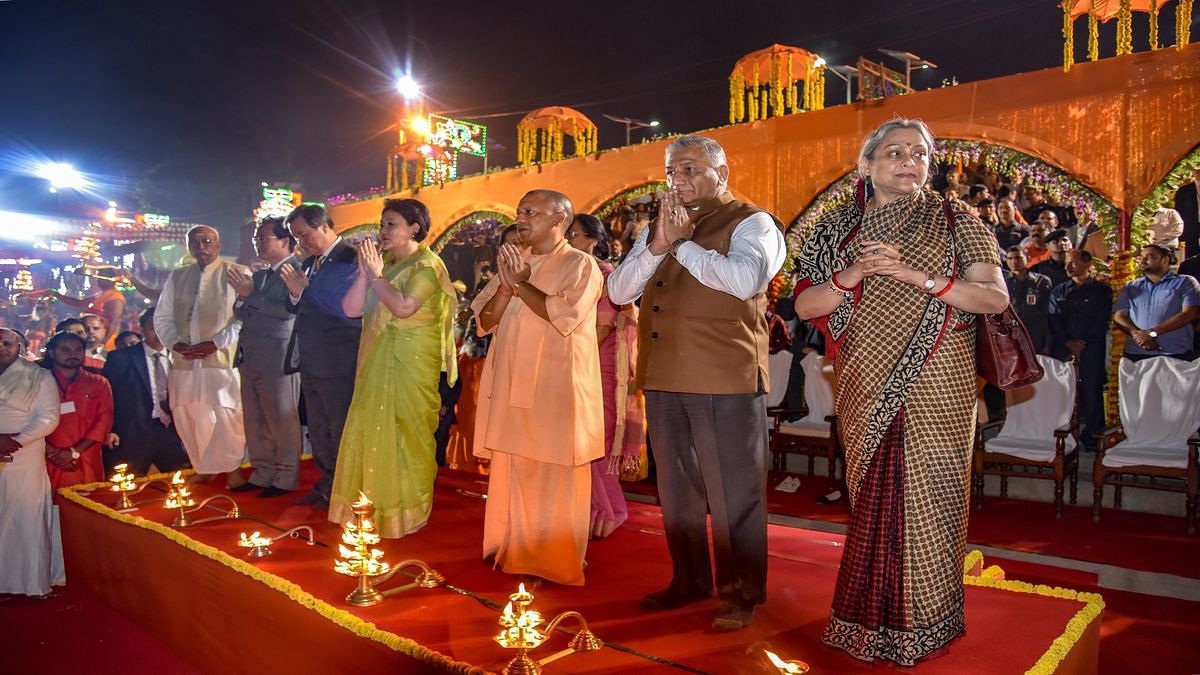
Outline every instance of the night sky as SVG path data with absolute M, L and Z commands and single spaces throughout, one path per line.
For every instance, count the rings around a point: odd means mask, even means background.
M 210 223 L 228 232 L 246 219 L 259 181 L 301 183 L 308 198 L 381 186 L 402 100 L 393 88 L 393 74 L 410 62 L 413 75 L 425 85 L 429 109 L 489 125 L 492 166 L 515 165 L 515 124 L 526 111 L 545 105 L 575 106 L 599 124 L 601 149 L 624 143 L 624 127 L 604 119 L 602 113 L 660 120 L 664 132 L 678 133 L 727 123 L 728 74 L 738 57 L 776 42 L 803 47 L 834 63 L 853 63 L 861 55 L 878 59 L 880 47 L 911 51 L 941 66 L 914 76 L 917 88 L 937 87 L 946 77 L 965 82 L 1061 65 L 1061 13 L 1055 0 L 672 2 L 575 2 L 541 3 L 376 1 L 344 2 L 0 0 L 0 210 L 96 215 L 110 198 L 129 210 L 166 212 L 178 221 Z M 45 182 L 23 175 L 38 157 L 69 162 L 98 180 L 93 195 L 48 194 Z M 1160 43 L 1174 42 L 1174 1 L 1162 12 Z M 1145 49 L 1146 16 L 1135 15 L 1135 49 Z M 827 76 L 829 106 L 844 98 L 843 83 Z M 1114 21 L 1101 32 L 1102 55 L 1112 55 Z M 1084 56 L 1086 21 L 1076 21 L 1077 59 Z M 480 164 L 466 164 L 465 173 L 479 171 Z

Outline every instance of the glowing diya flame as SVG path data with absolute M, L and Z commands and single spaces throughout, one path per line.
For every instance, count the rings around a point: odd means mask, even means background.
M 353 504 L 352 503 L 352 508 L 363 508 L 372 505 L 371 500 L 366 496 L 364 492 L 360 491 L 359 496 L 359 500 Z
M 809 668 L 806 663 L 799 661 L 785 661 L 769 650 L 764 650 L 765 653 L 780 673 L 787 675 L 799 675 L 808 672 Z
M 266 546 L 270 544 L 272 541 L 268 538 L 261 536 L 260 532 L 255 532 L 248 536 L 244 532 L 240 534 L 239 546 L 249 548 Z
M 174 485 L 184 485 L 184 479 L 182 478 L 181 471 L 177 471 L 172 477 L 171 482 Z

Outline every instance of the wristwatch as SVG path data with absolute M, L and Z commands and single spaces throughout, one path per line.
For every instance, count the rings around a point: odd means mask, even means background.
M 1148 336 L 1152 338 L 1152 339 L 1156 339 L 1159 335 L 1158 331 L 1152 329 L 1148 331 Z
M 935 280 L 933 275 L 927 273 L 927 278 L 922 284 L 922 288 L 924 292 L 928 293 L 932 292 L 936 284 Z
M 669 251 L 672 255 L 676 254 L 678 249 L 681 245 L 690 240 L 685 237 L 680 237 L 671 242 L 669 247 Z

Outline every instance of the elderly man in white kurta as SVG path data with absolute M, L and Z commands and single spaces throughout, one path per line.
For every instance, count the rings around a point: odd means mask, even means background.
M 237 470 L 245 456 L 245 439 L 239 378 L 233 360 L 241 324 L 232 311 L 237 292 L 226 282 L 227 271 L 250 276 L 247 269 L 219 258 L 221 246 L 218 231 L 206 226 L 196 226 L 187 233 L 188 247 L 196 263 L 173 271 L 163 288 L 154 317 L 155 329 L 162 342 L 175 352 L 168 377 L 168 408 L 195 471 L 204 477 L 229 472 L 229 486 L 235 487 L 245 481 Z
M 25 341 L 12 329 L 0 328 L 0 593 L 42 596 L 50 593 L 52 581 L 61 584 L 61 579 L 52 579 L 52 534 L 53 515 L 50 484 L 46 468 L 44 438 L 58 426 L 60 403 L 57 387 L 51 372 L 21 358 Z M 55 576 L 61 576 L 61 570 L 55 570 Z

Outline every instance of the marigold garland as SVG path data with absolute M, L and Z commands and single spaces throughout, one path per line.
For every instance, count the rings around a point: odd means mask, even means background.
M 1099 59 L 1099 46 L 1098 39 L 1099 25 L 1098 18 L 1096 14 L 1096 1 L 1092 0 L 1090 10 L 1088 16 L 1089 40 L 1088 45 L 1088 57 L 1090 61 L 1095 61 Z
M 1158 13 L 1159 9 L 1157 0 L 1150 0 L 1149 17 L 1149 42 L 1151 50 L 1156 50 L 1159 48 L 1158 37 L 1159 39 Z
M 1064 3 L 1063 8 L 1063 25 L 1062 32 L 1064 40 L 1063 55 L 1063 68 L 1064 72 L 1069 72 L 1074 63 L 1074 31 L 1070 7 Z
M 1182 50 L 1184 46 L 1190 42 L 1190 32 L 1193 7 L 1193 0 L 1179 0 L 1176 9 L 1176 48 Z
M 381 629 L 349 612 L 334 607 L 303 590 L 299 585 L 277 576 L 264 572 L 243 560 L 232 556 L 214 547 L 199 542 L 170 527 L 142 518 L 124 514 L 83 496 L 78 492 L 108 488 L 109 482 L 98 482 L 61 488 L 57 491 L 62 497 L 82 507 L 122 523 L 152 531 L 197 554 L 215 561 L 282 593 L 295 602 L 359 636 L 382 644 L 393 650 L 452 672 L 482 675 L 490 671 L 448 657 L 409 639 Z M 157 474 L 147 479 L 169 478 L 169 474 Z
M 1133 50 L 1132 43 L 1132 19 L 1131 0 L 1120 0 L 1117 22 L 1117 56 L 1131 54 Z
M 1026 675 L 1050 675 L 1055 672 L 1081 638 L 1093 621 L 1097 619 L 1105 607 L 1103 597 L 1097 593 L 1081 592 L 1064 588 L 1012 580 L 1003 579 L 1003 570 L 997 566 L 991 566 L 987 570 L 996 570 L 993 575 L 1000 574 L 999 578 L 987 576 L 987 572 L 980 576 L 964 575 L 963 580 L 966 585 L 1082 602 L 1084 606 L 1069 620 L 1063 633 L 1052 642 L 1049 648 L 1026 673 Z M 979 560 L 983 559 L 980 551 L 973 551 L 968 558 L 977 553 Z

